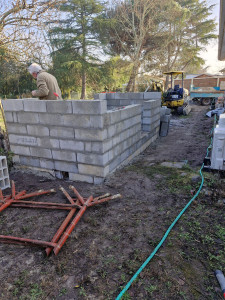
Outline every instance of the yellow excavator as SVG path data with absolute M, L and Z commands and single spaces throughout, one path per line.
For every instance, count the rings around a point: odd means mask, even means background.
M 171 71 L 167 72 L 164 72 L 165 75 L 169 75 L 171 78 L 171 86 L 167 91 L 163 93 L 162 100 L 162 106 L 166 106 L 169 108 L 174 109 L 176 110 L 178 114 L 183 114 L 183 109 L 188 105 L 187 98 L 187 90 L 183 88 L 184 82 L 184 72 L 182 71 Z M 181 88 L 179 85 L 175 85 L 173 88 L 173 76 L 177 76 L 178 75 L 182 75 L 182 83 Z

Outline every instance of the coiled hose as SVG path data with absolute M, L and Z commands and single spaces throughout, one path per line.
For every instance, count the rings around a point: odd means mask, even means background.
M 193 201 L 196 199 L 200 192 L 203 186 L 204 182 L 204 178 L 202 174 L 202 170 L 204 167 L 204 163 L 203 163 L 199 172 L 200 172 L 201 178 L 201 184 L 198 190 L 191 200 L 187 203 L 187 204 L 175 219 L 167 230 L 160 242 L 158 244 L 150 255 L 142 265 L 139 269 L 133 276 L 120 293 L 117 297 L 116 300 L 117 300 L 121 299 L 125 292 L 129 289 L 131 285 L 138 276 L 146 266 L 151 260 L 157 252 L 164 242 L 171 231 L 172 229 L 184 213 Z M 209 153 L 209 149 L 212 145 L 213 137 L 211 137 L 211 142 L 207 149 L 207 152 L 206 157 L 208 157 Z M 216 121 L 216 116 L 215 114 L 214 121 L 214 126 L 211 132 L 211 135 L 215 127 Z

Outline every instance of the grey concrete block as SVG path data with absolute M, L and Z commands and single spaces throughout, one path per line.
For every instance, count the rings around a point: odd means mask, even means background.
M 63 161 L 55 161 L 55 170 L 74 173 L 78 173 L 78 169 L 76 163 L 71 163 Z
M 164 137 L 167 136 L 169 128 L 169 123 L 167 123 L 163 122 L 162 124 L 161 122 L 160 132 L 160 136 Z
M 99 94 L 94 94 L 94 100 L 99 100 Z
M 60 148 L 63 150 L 69 150 L 73 152 L 76 151 L 84 151 L 84 143 L 80 141 L 62 140 L 60 140 Z
M 95 114 L 96 115 L 101 115 L 107 112 L 107 102 L 104 100 L 73 100 L 72 103 L 73 110 L 73 114 L 84 114 L 91 115 Z
M 40 124 L 47 125 L 52 125 L 63 126 L 64 124 L 62 115 L 58 114 L 48 114 L 50 113 L 41 114 L 40 112 L 39 116 Z
M 84 143 L 85 147 L 85 151 L 88 152 L 92 152 L 92 143 L 91 142 L 88 142 Z
M 144 93 L 142 92 L 138 92 L 136 93 L 129 93 L 129 97 L 130 99 L 141 100 L 143 101 L 144 97 Z
M 11 122 L 13 122 L 14 121 L 12 112 L 8 112 L 6 111 L 4 112 L 6 123 Z
M 18 113 L 18 122 L 22 124 L 38 124 L 40 120 L 39 119 L 39 115 L 38 113 L 28 112 L 20 112 L 22 113 Z
M 92 152 L 96 152 L 101 153 L 103 152 L 103 142 L 93 142 L 91 143 L 92 147 L 92 149 L 91 147 Z
M 120 143 L 121 139 L 120 140 L 120 135 L 116 135 L 116 136 L 112 138 L 112 145 L 114 146 Z
M 59 150 L 52 150 L 52 153 L 53 159 L 57 160 L 66 161 L 75 162 L 77 161 L 76 157 L 76 153 L 74 152 Z
M 107 132 L 107 136 L 108 138 L 112 138 L 116 133 L 117 135 L 117 130 L 115 125 L 112 125 L 108 127 Z
M 115 167 L 118 167 L 120 165 L 121 161 L 120 155 L 119 157 L 117 157 L 114 159 L 113 160 L 110 164 L 109 167 L 109 171 L 111 172 L 117 168 Z
M 106 113 L 109 115 L 110 119 L 110 123 L 113 124 L 121 121 L 121 110 L 118 110 L 114 111 L 110 111 Z
M 50 135 L 51 137 L 64 138 L 73 139 L 75 137 L 75 133 L 74 128 L 69 128 L 54 126 L 55 127 L 50 127 Z
M 104 178 L 100 177 L 94 177 L 94 184 L 99 185 L 97 184 L 102 184 L 104 182 Z
M 77 115 L 73 114 L 71 115 L 64 115 L 63 118 L 65 127 L 66 126 L 72 126 L 76 128 L 103 128 L 104 124 L 104 121 L 103 116 L 99 115 L 99 116 L 82 115 Z
M 50 149 L 38 148 L 36 148 L 30 147 L 30 152 L 31 156 L 37 157 L 44 158 L 52 159 L 52 153 Z
M 144 97 L 144 99 L 157 99 L 161 100 L 161 92 L 145 92 L 147 93 L 143 93 Z
M 152 117 L 152 116 L 160 114 L 160 107 L 157 107 L 150 110 L 146 110 L 148 109 L 143 110 L 143 115 L 142 113 L 143 117 Z
M 46 169 L 51 170 L 55 169 L 55 166 L 53 161 L 52 160 L 40 159 L 40 164 L 41 168 L 42 168 Z
M 183 110 L 183 115 L 185 115 L 185 116 L 189 114 L 191 111 L 191 106 L 190 105 L 186 106 Z
M 5 112 L 9 111 L 13 112 L 13 111 L 15 112 L 24 111 L 24 101 L 20 99 L 7 99 L 5 100 L 1 100 L 3 108 Z
M 18 155 L 14 155 L 12 159 L 13 159 L 13 163 L 18 164 L 16 163 L 20 163 L 20 156 Z
M 75 138 L 79 140 L 94 141 L 102 141 L 106 139 L 107 137 L 107 130 L 105 129 L 94 129 L 90 128 L 88 129 L 75 129 Z
M 31 146 L 35 146 L 39 145 L 37 143 L 37 139 L 35 137 L 31 137 L 22 135 L 9 134 L 9 140 L 11 144 L 22 145 Z
M 93 183 L 94 179 L 93 180 L 93 176 L 81 175 L 82 174 L 69 173 L 69 180 L 74 181 L 78 181 L 82 182 Z
M 170 120 L 171 116 L 169 115 L 165 115 L 160 117 L 160 121 L 163 122 L 167 123 L 171 121 Z
M 23 134 L 27 134 L 27 127 L 25 125 L 15 124 L 9 124 L 11 123 L 7 124 L 7 127 L 8 133 Z
M 46 101 L 34 100 L 24 100 L 24 111 L 29 112 L 46 112 Z
M 15 145 L 11 144 L 10 147 L 12 152 L 16 155 L 25 155 L 30 156 L 30 148 L 28 147 Z
M 77 159 L 78 163 L 83 163 L 89 165 L 93 165 L 104 166 L 108 163 L 109 159 L 109 155 L 107 151 L 106 153 L 102 154 L 96 154 L 90 153 L 86 154 L 82 153 L 77 153 Z
M 106 98 L 107 102 L 109 100 L 114 100 L 115 98 L 115 94 L 117 93 L 106 93 Z
M 160 115 L 159 114 L 152 117 L 147 118 L 143 118 L 142 123 L 143 124 L 151 124 L 155 123 L 155 122 L 160 120 Z
M 40 160 L 37 158 L 28 157 L 24 156 L 20 156 L 20 163 L 27 166 L 40 167 Z
M 112 107 L 111 109 L 115 108 L 114 107 L 118 107 L 123 106 L 121 104 L 121 100 L 119 99 L 112 98 L 114 99 L 107 99 L 107 105 Z
M 49 128 L 45 126 L 37 125 L 27 125 L 27 131 L 29 135 L 38 136 L 49 136 Z
M 103 141 L 102 145 L 102 149 L 103 153 L 104 153 L 111 149 L 113 145 L 113 143 L 112 139 L 108 139 L 104 141 Z
M 47 101 L 46 102 L 47 108 L 47 112 L 55 114 L 53 113 L 59 114 L 57 113 L 64 114 L 71 114 L 72 112 L 72 101 L 68 100 L 49 100 Z
M 120 100 L 130 99 L 130 93 L 115 93 L 114 96 L 115 94 L 115 98 L 113 99 Z
M 41 138 L 37 138 L 37 143 L 39 147 L 48 148 L 53 149 L 51 148 L 55 148 L 59 149 L 60 148 L 60 144 L 58 139 L 51 138 L 47 137 L 43 137 Z
M 105 177 L 109 172 L 109 166 L 104 167 L 98 166 L 89 165 L 78 163 L 78 168 L 79 174 L 90 175 L 96 176 L 99 177 Z
M 19 112 L 18 114 L 15 112 L 13 112 L 13 122 L 15 123 L 19 122 L 18 120 L 18 116 Z M 25 122 L 24 121 L 24 123 L 25 123 Z
M 106 100 L 106 93 L 102 93 L 98 94 L 99 98 L 97 99 L 102 100 Z

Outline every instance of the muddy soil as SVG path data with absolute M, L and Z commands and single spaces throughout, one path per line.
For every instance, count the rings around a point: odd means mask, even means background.
M 129 164 L 108 176 L 103 184 L 97 185 L 53 179 L 19 171 L 12 170 L 10 176 L 15 182 L 17 191 L 26 190 L 30 192 L 45 189 L 55 188 L 58 192 L 46 196 L 34 197 L 38 201 L 68 203 L 68 201 L 59 189 L 61 185 L 74 197 L 69 189 L 69 185 L 73 184 L 83 197 L 98 196 L 107 193 L 123 195 L 121 199 L 111 201 L 88 209 L 57 256 L 53 254 L 47 258 L 43 248 L 16 245 L 0 244 L 0 300 L 20 299 L 79 300 L 85 299 L 96 300 L 115 299 L 126 284 L 155 248 L 174 219 L 197 191 L 201 182 L 199 170 L 203 162 L 210 139 L 210 134 L 214 121 L 204 116 L 208 108 L 194 105 L 189 116 L 172 116 L 168 137 L 160 138 Z M 189 299 L 222 299 L 222 294 L 213 273 L 215 269 L 224 269 L 224 204 L 225 194 L 224 190 L 225 182 L 223 173 L 204 173 L 205 180 L 202 191 L 175 226 L 165 242 L 157 253 L 125 294 L 122 299 Z M 48 211 L 41 209 L 9 208 L 0 213 L 0 234 L 50 241 L 68 213 L 64 211 Z

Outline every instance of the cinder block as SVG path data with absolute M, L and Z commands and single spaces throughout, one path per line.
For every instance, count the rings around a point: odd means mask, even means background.
M 91 175 L 93 175 L 99 177 L 105 177 L 109 172 L 109 166 L 105 166 L 105 167 L 89 165 L 78 163 L 78 169 L 80 174 Z
M 7 124 L 7 127 L 8 133 L 21 134 L 27 134 L 27 129 L 25 125 L 15 124 Z
M 94 177 L 94 184 L 98 184 L 96 185 L 101 184 L 104 182 L 104 178 L 100 177 Z
M 4 111 L 4 112 L 6 123 L 11 122 L 13 122 L 14 121 L 12 112 L 10 112 Z
M 82 174 L 69 173 L 69 180 L 74 181 L 78 181 L 82 182 L 93 183 L 93 176 L 81 175 Z
M 18 122 L 18 116 L 19 112 L 18 114 L 15 112 L 13 112 L 13 122 L 16 123 Z M 25 122 L 24 121 L 24 123 L 25 123 Z
M 5 112 L 9 111 L 13 112 L 13 111 L 15 112 L 24 111 L 24 101 L 20 99 L 8 99 L 0 101 L 2 102 L 3 108 Z
M 8 170 L 7 160 L 6 156 L 0 156 L 0 189 L 3 190 L 9 187 L 10 187 L 9 173 Z
M 51 148 L 55 148 L 59 149 L 60 148 L 60 144 L 58 139 L 51 138 L 47 137 L 43 137 L 41 138 L 37 138 L 37 143 L 39 147 L 48 148 L 53 149 Z
M 64 150 L 71 150 L 72 152 L 77 151 L 84 151 L 84 143 L 80 141 L 62 140 L 60 140 L 60 148 Z
M 112 145 L 114 146 L 120 143 L 121 139 L 120 141 L 120 135 L 116 135 L 116 136 L 112 138 Z M 111 146 L 111 148 L 112 148 L 112 147 Z
M 104 100 L 73 100 L 72 103 L 73 110 L 73 114 L 84 114 L 91 115 L 95 114 L 96 115 L 101 115 L 107 112 L 107 102 Z
M 129 95 L 129 99 L 142 100 L 142 102 L 144 98 L 143 94 L 145 93 L 141 92 L 137 92 L 139 93 L 128 93 Z
M 13 159 L 13 163 L 17 163 L 15 164 L 20 163 L 20 156 L 18 155 L 14 155 L 12 159 Z
M 41 168 L 50 170 L 54 170 L 55 168 L 54 162 L 52 160 L 40 159 L 40 164 Z
M 155 107 L 157 108 L 154 108 L 150 110 L 151 109 L 147 110 L 148 109 L 143 110 L 143 117 L 152 117 L 152 116 L 160 114 L 160 107 Z
M 115 94 L 117 93 L 106 93 L 106 99 L 108 103 L 108 100 L 114 100 L 115 98 Z
M 114 99 L 107 99 L 107 105 L 112 107 L 112 109 L 115 107 L 123 106 L 121 104 L 121 100 L 119 99 L 112 98 Z
M 106 93 L 102 93 L 98 94 L 98 96 L 99 98 L 97 99 L 102 100 L 106 100 Z
M 88 142 L 84 143 L 85 147 L 85 151 L 88 152 L 92 152 L 92 143 L 91 142 Z
M 89 154 L 79 153 L 77 155 L 77 159 L 78 163 L 83 163 L 89 165 L 93 165 L 104 166 L 108 163 L 109 159 L 109 155 L 107 151 L 106 153 L 102 154 L 98 154 L 88 153 Z
M 94 141 L 102 141 L 106 139 L 107 137 L 107 130 L 105 129 L 94 129 L 90 128 L 88 129 L 75 129 L 75 138 L 79 140 Z
M 162 124 L 161 122 L 160 132 L 160 136 L 164 137 L 167 136 L 169 127 L 169 123 L 167 123 L 163 122 Z
M 12 143 L 10 147 L 12 152 L 16 155 L 25 155 L 30 156 L 30 149 L 29 147 L 14 145 Z
M 121 157 L 119 157 L 121 156 L 117 157 L 114 159 L 113 160 L 110 164 L 109 166 L 109 170 L 111 173 L 114 169 L 115 171 L 115 168 L 119 166 L 121 161 Z
M 70 128 L 60 127 L 54 126 L 56 127 L 50 127 L 50 136 L 60 138 L 73 138 L 75 137 L 75 133 L 74 128 Z
M 49 100 L 47 101 L 46 102 L 47 108 L 47 112 L 50 113 L 54 113 L 59 114 L 57 113 L 64 114 L 71 114 L 72 112 L 72 101 L 68 100 Z
M 52 159 L 52 153 L 50 149 L 38 148 L 36 148 L 30 147 L 30 152 L 31 156 L 43 158 Z
M 165 115 L 160 117 L 160 121 L 163 122 L 167 123 L 171 121 L 170 120 L 171 116 L 169 115 Z
M 40 112 L 39 116 L 40 124 L 47 125 L 53 125 L 62 126 L 64 125 L 63 120 L 63 119 L 62 115 L 58 114 L 48 114 L 50 113 L 41 114 Z
M 143 92 L 144 98 L 145 99 L 157 99 L 161 100 L 161 92 L 145 92 L 144 94 Z
M 115 98 L 113 99 L 120 100 L 130 99 L 130 93 L 115 93 L 114 96 L 115 94 Z
M 20 164 L 28 166 L 39 167 L 40 167 L 40 160 L 37 158 L 28 157 L 24 156 L 20 156 Z
M 29 112 L 46 112 L 46 101 L 34 100 L 24 100 L 24 111 Z
M 49 128 L 45 126 L 37 125 L 27 125 L 27 131 L 29 135 L 38 136 L 49 136 Z
M 159 120 L 160 120 L 160 115 L 158 115 L 160 114 L 156 115 L 152 117 L 147 118 L 143 118 L 142 123 L 145 124 L 152 124 Z
M 22 113 L 18 113 L 18 122 L 22 124 L 38 124 L 40 120 L 39 119 L 39 115 L 38 113 L 26 112 L 20 112 Z
M 21 135 L 9 134 L 9 140 L 11 144 L 22 145 L 32 146 L 36 146 L 38 145 L 37 140 L 37 138 L 35 137 L 23 136 Z
M 52 150 L 52 153 L 53 159 L 58 160 L 74 162 L 76 162 L 76 153 L 74 152 L 58 150 Z
M 96 152 L 101 153 L 103 152 L 103 143 L 105 142 L 93 142 L 91 143 L 92 147 L 92 152 Z
M 74 173 L 78 173 L 78 169 L 75 163 L 71 163 L 63 161 L 55 161 L 55 170 Z

